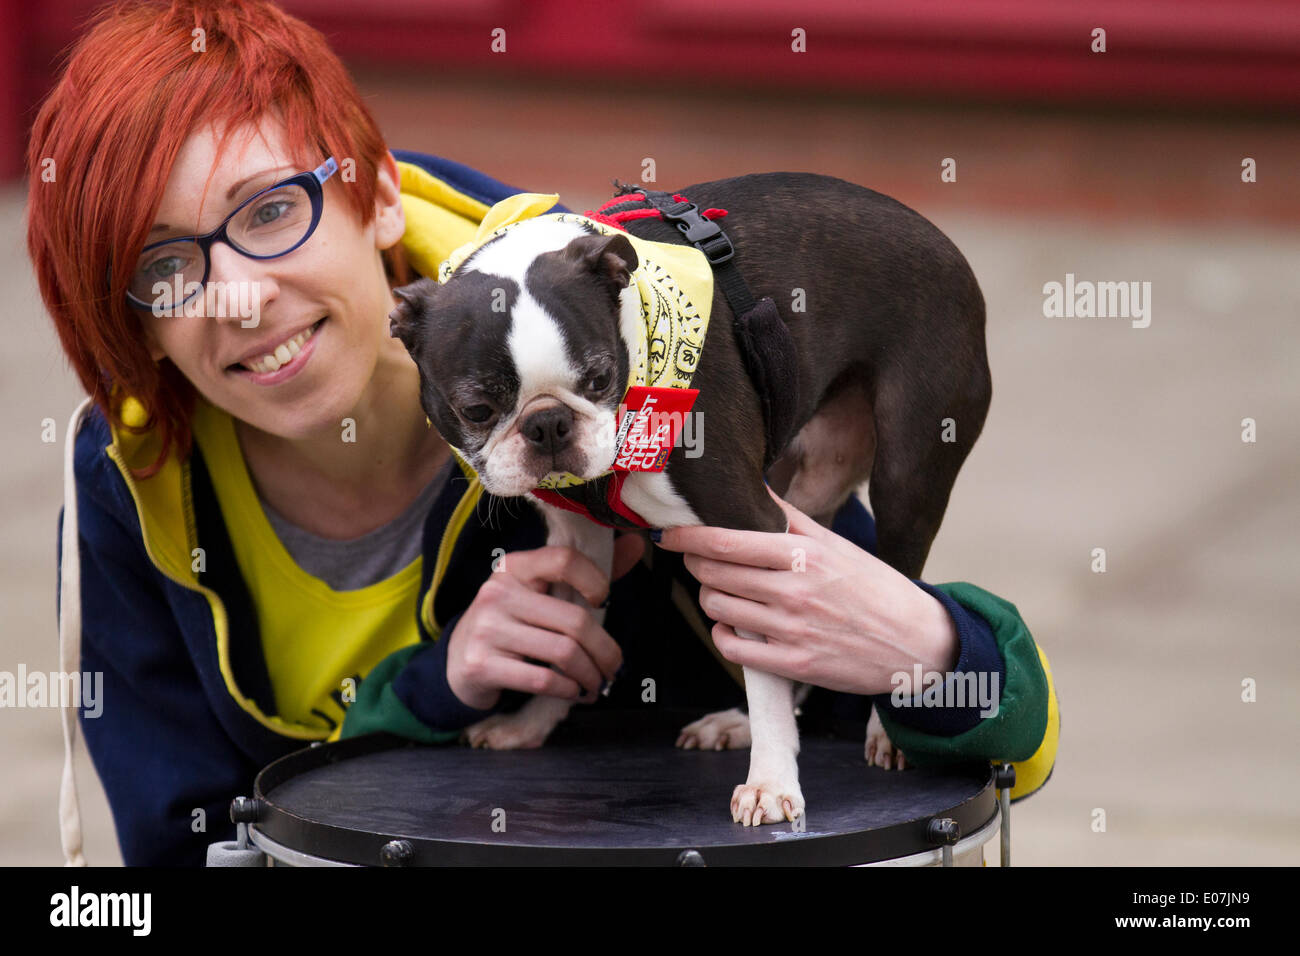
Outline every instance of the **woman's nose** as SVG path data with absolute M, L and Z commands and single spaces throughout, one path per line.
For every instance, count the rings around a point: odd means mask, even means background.
M 241 254 L 224 241 L 215 241 L 209 248 L 208 287 L 205 292 L 209 318 L 239 322 L 242 327 L 251 328 L 259 324 L 262 305 L 274 291 L 268 287 L 275 283 L 268 277 L 263 262 Z

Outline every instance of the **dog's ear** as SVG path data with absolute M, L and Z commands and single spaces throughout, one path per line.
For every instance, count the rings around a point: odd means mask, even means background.
M 610 236 L 602 234 L 582 237 L 571 241 L 564 251 L 566 257 L 579 263 L 590 272 L 617 289 L 627 288 L 631 275 L 639 265 L 639 259 L 627 236 L 622 233 Z
M 393 293 L 400 301 L 390 313 L 390 336 L 399 338 L 409 351 L 415 345 L 420 317 L 425 307 L 434 298 L 439 287 L 437 283 L 424 277 L 404 287 L 393 288 Z

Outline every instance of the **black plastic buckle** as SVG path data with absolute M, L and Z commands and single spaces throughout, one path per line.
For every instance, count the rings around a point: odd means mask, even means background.
M 734 256 L 734 247 L 720 226 L 703 216 L 694 202 L 688 202 L 659 207 L 664 220 L 673 224 L 684 237 L 689 242 L 704 253 L 713 266 L 729 260 Z

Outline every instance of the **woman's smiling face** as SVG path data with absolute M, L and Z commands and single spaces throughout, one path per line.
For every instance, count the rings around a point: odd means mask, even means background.
M 147 309 L 140 312 L 154 360 L 167 356 L 207 401 L 260 430 L 282 438 L 299 439 L 339 429 L 341 420 L 359 405 L 379 361 L 387 352 L 409 363 L 401 343 L 387 336 L 387 316 L 394 304 L 379 252 L 400 240 L 405 225 L 392 160 L 380 166 L 375 218 L 364 227 L 343 196 L 351 181 L 336 173 L 323 184 L 323 207 L 318 226 L 305 243 L 286 255 L 266 260 L 250 259 L 221 241 L 210 246 L 208 283 L 224 285 L 226 304 L 219 315 L 207 315 L 200 296 L 185 307 L 193 314 L 155 315 Z M 154 223 L 169 226 L 151 234 L 146 243 L 211 231 L 242 202 L 268 186 L 323 163 L 327 156 L 309 157 L 307 166 L 294 161 L 277 120 L 268 117 L 257 129 L 250 127 L 233 136 L 223 155 L 216 154 L 220 130 L 208 127 L 187 138 L 170 175 Z M 199 214 L 205 183 L 215 165 L 201 218 Z

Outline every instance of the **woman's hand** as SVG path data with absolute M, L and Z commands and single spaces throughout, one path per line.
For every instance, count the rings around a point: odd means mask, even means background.
M 469 706 L 485 710 L 496 704 L 504 688 L 574 700 L 594 700 L 605 680 L 612 680 L 622 663 L 622 653 L 616 642 L 596 623 L 590 610 L 546 593 L 553 583 L 568 584 L 593 607 L 599 607 L 608 595 L 610 582 L 591 560 L 572 547 L 550 546 L 507 554 L 500 570 L 495 571 L 482 585 L 448 638 L 447 680 L 454 695 Z M 639 560 L 645 544 L 639 535 L 623 535 L 616 540 L 612 579 L 620 578 Z M 544 664 L 530 663 L 523 658 L 538 660 Z
M 699 526 L 664 530 L 660 547 L 684 553 L 684 565 L 701 583 L 700 606 L 716 623 L 711 634 L 721 655 L 735 663 L 837 691 L 869 695 L 893 691 L 892 674 L 908 672 L 919 662 L 924 670 L 951 671 L 960 651 L 954 624 L 942 604 L 882 561 L 816 522 L 768 490 L 788 515 L 788 533 L 763 533 Z M 767 637 L 766 643 L 740 638 L 736 628 Z

